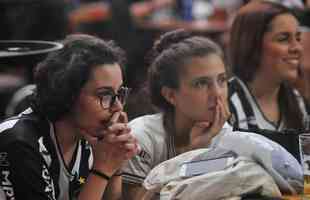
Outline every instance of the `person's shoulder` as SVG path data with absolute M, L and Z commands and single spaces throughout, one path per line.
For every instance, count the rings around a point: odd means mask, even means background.
M 239 78 L 235 76 L 228 81 L 228 98 L 231 104 L 232 103 L 238 105 L 241 103 L 243 105 L 244 103 L 248 104 L 247 102 L 254 100 L 252 98 L 252 97 L 251 93 L 246 83 Z
M 236 76 L 231 76 L 228 80 L 228 84 L 236 84 L 240 81 L 242 81 Z
M 164 131 L 163 124 L 163 114 L 161 113 L 156 113 L 158 114 L 154 114 L 141 116 L 130 121 L 129 125 L 131 128 L 135 136 L 140 137 L 153 139 L 151 138 L 157 138 L 157 140 L 161 138 L 165 138 L 166 136 L 166 132 Z
M 20 143 L 35 144 L 39 137 L 40 137 L 41 131 L 43 127 L 47 127 L 48 123 L 48 122 L 44 123 L 44 120 L 43 120 L 30 110 L 26 110 L 25 112 L 17 116 L 4 120 L 0 125 L 0 146 L 3 147 L 17 142 Z
M 143 121 L 144 122 L 154 123 L 156 121 L 161 121 L 163 118 L 163 114 L 161 113 L 157 113 L 155 114 L 149 114 L 141 116 L 138 117 L 133 119 L 129 122 L 130 124 L 134 123 L 138 123 Z
M 146 128 L 153 128 L 157 127 L 158 129 L 158 125 L 161 125 L 163 121 L 163 115 L 162 113 L 158 113 L 156 114 L 146 115 L 138 117 L 134 119 L 129 122 L 130 127 L 135 128 L 141 127 Z
M 232 76 L 228 81 L 228 85 L 229 89 L 235 92 L 239 89 L 243 88 L 245 85 L 243 81 L 239 78 L 235 76 Z

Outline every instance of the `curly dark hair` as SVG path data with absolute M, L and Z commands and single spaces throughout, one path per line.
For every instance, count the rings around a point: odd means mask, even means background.
M 125 57 L 124 52 L 111 41 L 108 42 L 93 36 L 82 34 L 73 34 L 66 37 L 63 41 L 63 49 L 50 53 L 45 60 L 38 64 L 34 73 L 34 77 L 37 88 L 34 97 L 34 109 L 45 116 L 51 121 L 55 121 L 58 120 L 70 111 L 74 105 L 80 94 L 80 91 L 89 79 L 94 68 L 100 65 L 118 63 L 122 67 L 125 63 Z
M 199 57 L 206 56 L 210 54 L 216 54 L 220 56 L 224 60 L 224 56 L 222 51 L 216 43 L 205 37 L 199 36 L 194 36 L 187 32 L 182 29 L 178 29 L 164 34 L 155 42 L 150 55 L 152 55 L 153 60 L 151 61 L 151 65 L 149 69 L 148 76 L 148 85 L 150 93 L 152 104 L 161 110 L 165 112 L 169 112 L 174 110 L 174 106 L 169 103 L 161 94 L 161 90 L 164 86 L 175 89 L 179 88 L 180 79 L 180 75 L 184 70 L 184 64 L 190 59 L 194 57 Z

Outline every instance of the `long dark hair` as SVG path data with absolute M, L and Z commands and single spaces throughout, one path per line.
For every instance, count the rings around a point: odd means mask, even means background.
M 239 10 L 234 21 L 232 26 L 230 35 L 229 54 L 230 54 L 229 59 L 234 74 L 238 76 L 239 78 L 245 82 L 251 82 L 253 79 L 257 71 L 261 61 L 262 53 L 262 43 L 264 35 L 270 28 L 270 24 L 273 19 L 277 16 L 283 14 L 288 13 L 293 15 L 293 12 L 288 8 L 278 3 L 265 1 L 256 1 L 247 4 Z
M 229 53 L 229 60 L 233 74 L 237 76 L 246 83 L 251 82 L 254 78 L 260 64 L 262 56 L 262 47 L 264 34 L 269 30 L 271 21 L 277 16 L 283 14 L 289 14 L 296 16 L 293 11 L 279 3 L 267 1 L 255 1 L 245 5 L 239 10 L 233 23 L 230 36 Z M 300 109 L 296 109 L 296 105 L 298 105 L 297 99 L 293 91 L 293 88 L 287 83 L 283 83 L 280 88 L 279 96 L 281 100 L 279 98 L 279 104 L 281 112 L 283 112 L 286 118 L 287 128 L 298 129 L 304 128 L 303 121 L 303 116 Z

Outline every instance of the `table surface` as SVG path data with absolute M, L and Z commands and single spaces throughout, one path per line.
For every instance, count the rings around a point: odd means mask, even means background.
M 308 197 L 301 195 L 287 196 L 285 195 L 283 196 L 284 200 L 310 200 L 310 194 Z

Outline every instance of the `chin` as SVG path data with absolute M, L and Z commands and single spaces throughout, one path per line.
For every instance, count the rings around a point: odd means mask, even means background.
M 293 72 L 293 70 L 291 71 L 285 75 L 285 80 L 290 81 L 296 81 L 299 77 L 298 70 L 294 70 Z
M 100 126 L 99 126 L 95 124 L 87 124 L 87 126 L 80 127 L 83 131 L 90 135 L 95 136 L 97 133 L 99 129 L 100 131 Z
M 299 78 L 300 78 L 298 74 L 296 73 L 297 74 L 292 74 L 292 75 L 288 77 L 288 81 L 295 81 Z

